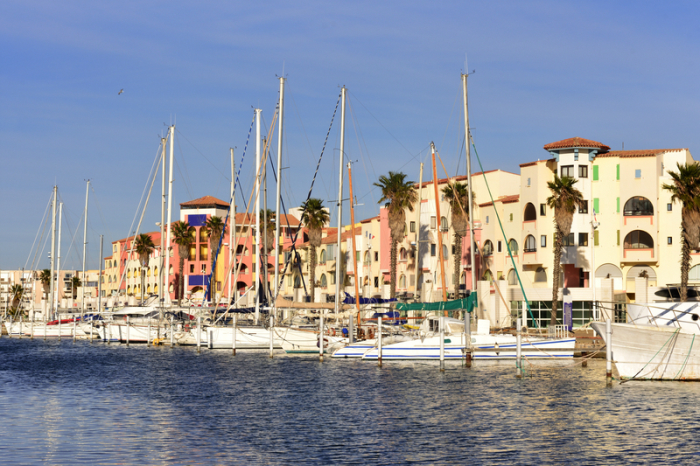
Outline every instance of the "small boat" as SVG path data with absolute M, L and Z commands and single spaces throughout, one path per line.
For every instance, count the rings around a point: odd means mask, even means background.
M 440 358 L 439 316 L 428 316 L 420 326 L 420 338 L 388 345 L 382 347 L 382 360 L 435 360 Z M 509 334 L 491 334 L 489 320 L 479 320 L 476 333 L 471 334 L 470 348 L 473 352 L 473 359 L 515 359 L 517 343 L 516 336 Z M 521 346 L 522 356 L 527 358 L 552 359 L 573 358 L 576 338 L 552 338 L 524 335 Z M 457 319 L 445 317 L 444 346 L 444 360 L 461 360 L 464 356 L 467 345 L 467 335 L 464 331 L 464 322 Z M 362 360 L 378 360 L 378 347 L 373 347 L 362 355 Z
M 104 341 L 114 341 L 136 343 L 145 343 L 164 336 L 159 334 L 160 330 L 158 326 L 160 310 L 154 306 L 145 306 L 143 307 L 126 307 L 116 312 L 112 313 L 111 320 L 106 320 L 96 326 L 97 331 L 100 337 Z

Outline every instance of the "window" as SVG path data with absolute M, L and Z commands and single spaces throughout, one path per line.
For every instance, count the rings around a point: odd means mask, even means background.
M 588 212 L 588 201 L 586 200 L 584 200 L 579 207 L 579 208 L 578 212 L 582 214 L 587 214 Z
M 502 251 L 502 242 L 503 241 L 499 240 L 497 242 L 497 252 L 501 253 Z
M 436 246 L 435 244 L 431 244 L 430 247 L 430 253 L 431 257 L 435 257 L 436 255 Z
M 433 230 L 437 228 L 437 221 L 435 216 L 431 216 L 430 221 L 430 228 L 433 229 Z
M 599 179 L 599 166 L 594 165 L 593 168 L 593 181 L 598 181 Z
M 320 285 L 322 288 L 326 288 L 327 286 L 327 279 L 325 274 L 321 274 L 320 281 Z
M 406 261 L 407 259 L 407 252 L 405 248 L 401 248 L 399 254 L 399 261 Z
M 514 269 L 511 269 L 508 273 L 507 277 L 508 285 L 513 286 L 518 284 L 517 277 L 516 273 Z
M 207 266 L 206 264 L 202 264 L 201 271 L 202 274 L 206 274 Z
M 486 222 L 484 223 L 489 224 L 489 216 L 486 216 Z
M 416 225 L 415 221 L 411 221 L 410 224 L 410 232 L 414 233 L 416 230 Z
M 536 210 L 533 204 L 532 203 L 528 203 L 525 208 L 524 213 L 524 221 L 532 221 L 536 220 Z
M 330 283 L 331 285 L 335 285 L 336 283 L 336 275 L 334 274 L 330 274 Z
M 448 229 L 448 225 L 446 217 L 442 216 L 444 217 L 441 217 L 441 231 L 447 231 Z
M 636 169 L 635 172 L 635 179 L 641 179 L 641 169 Z
M 625 237 L 624 242 L 624 249 L 653 249 L 653 240 L 651 236 L 647 233 L 640 230 L 636 230 L 631 232 Z
M 509 218 L 511 223 L 513 220 L 513 213 L 510 213 Z
M 574 167 L 573 165 L 569 165 L 567 166 L 562 166 L 561 169 L 561 175 L 559 175 L 563 178 L 564 177 L 574 178 Z
M 568 247 L 571 246 L 575 246 L 574 233 L 570 233 L 570 234 L 563 237 L 562 246 Z
M 547 277 L 545 269 L 542 267 L 538 267 L 535 272 L 535 275 L 534 282 L 538 283 L 542 283 L 547 282 Z
M 483 247 L 483 254 L 484 256 L 488 256 L 492 255 L 493 251 L 493 245 L 491 241 L 490 240 L 486 240 Z
M 578 245 L 581 246 L 588 246 L 588 233 L 579 233 L 578 236 Z
M 448 257 L 448 250 L 446 245 L 444 245 L 443 244 L 442 249 L 443 260 L 446 260 Z
M 325 249 L 322 249 L 320 254 L 319 263 L 320 264 L 325 264 L 326 262 L 326 253 Z
M 406 288 L 406 279 L 405 275 L 402 274 L 399 278 L 399 288 Z
M 667 244 L 670 245 L 672 244 L 672 237 L 667 237 Z
M 374 288 L 378 288 L 379 286 L 379 277 L 374 277 Z
M 455 245 L 452 245 L 451 250 L 451 254 L 454 256 L 456 253 L 456 249 Z
M 588 178 L 588 166 L 586 165 L 579 165 L 578 168 L 578 172 L 579 178 Z
M 546 205 L 545 203 L 541 203 L 540 206 L 540 216 L 545 216 L 546 214 Z
M 378 251 L 375 251 L 374 254 L 374 260 L 375 262 L 379 260 L 378 255 Z
M 528 235 L 525 240 L 525 244 L 524 251 L 526 253 L 532 252 L 536 252 L 536 242 L 534 236 L 530 235 Z
M 508 244 L 511 252 L 514 256 L 518 254 L 518 244 L 516 240 L 514 239 L 510 239 Z
M 623 213 L 624 216 L 650 216 L 654 214 L 653 204 L 645 197 L 638 196 L 631 198 L 625 203 Z
M 668 203 L 667 206 L 667 211 L 672 211 L 672 203 Z
M 531 186 L 531 178 L 527 178 L 527 185 L 528 187 Z

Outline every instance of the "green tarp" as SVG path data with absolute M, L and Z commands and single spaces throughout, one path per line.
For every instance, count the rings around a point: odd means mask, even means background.
M 472 291 L 468 298 L 449 301 L 428 303 L 397 303 L 396 309 L 402 311 L 425 311 L 456 310 L 467 310 L 467 312 L 472 312 L 476 305 L 477 301 L 477 293 Z

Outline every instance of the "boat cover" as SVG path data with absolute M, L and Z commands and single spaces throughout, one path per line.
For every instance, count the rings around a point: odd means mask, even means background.
M 469 297 L 457 300 L 426 303 L 397 303 L 396 309 L 402 311 L 429 311 L 452 310 L 465 310 L 468 312 L 472 312 L 476 305 L 477 301 L 477 293 L 473 290 L 469 296 Z
M 396 302 L 398 298 L 381 299 L 383 298 L 368 298 L 360 297 L 360 305 L 369 304 L 381 304 L 385 303 Z M 345 297 L 343 301 L 344 304 L 356 304 L 355 297 L 346 292 L 345 293 Z

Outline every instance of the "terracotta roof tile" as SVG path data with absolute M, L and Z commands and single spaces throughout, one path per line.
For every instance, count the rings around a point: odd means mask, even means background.
M 533 166 L 539 163 L 544 163 L 552 161 L 554 161 L 553 157 L 552 159 L 547 159 L 530 162 L 525 163 L 518 165 L 522 168 L 530 166 Z
M 504 204 L 518 202 L 519 200 L 519 196 L 517 193 L 516 195 L 502 196 L 495 200 L 495 202 L 500 202 Z M 486 202 L 488 203 L 479 204 L 479 207 L 485 207 L 490 206 L 493 204 L 490 202 Z
M 602 154 L 597 155 L 596 158 L 601 157 L 618 157 L 622 158 L 645 157 L 651 157 L 655 156 L 660 155 L 666 152 L 675 152 L 682 151 L 688 149 L 679 148 L 674 149 L 661 149 L 639 150 L 612 151 Z
M 185 202 L 180 204 L 180 207 L 214 207 L 218 206 L 223 207 L 228 207 L 229 203 L 213 197 L 211 196 L 206 196 L 190 201 Z
M 570 148 L 596 148 L 600 149 L 604 151 L 609 151 L 610 147 L 599 142 L 578 137 L 574 137 L 550 143 L 545 145 L 544 148 L 546 150 L 552 150 Z

